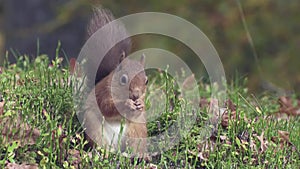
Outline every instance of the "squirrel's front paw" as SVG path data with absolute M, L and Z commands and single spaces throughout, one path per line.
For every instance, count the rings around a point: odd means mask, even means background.
M 125 106 L 127 106 L 131 111 L 140 110 L 138 111 L 143 110 L 144 106 L 144 101 L 142 99 L 138 99 L 135 101 L 134 101 L 131 99 L 127 99 L 125 102 Z
M 134 101 L 131 99 L 127 99 L 125 102 L 125 106 L 127 107 L 132 111 L 137 110 L 137 105 L 136 107 L 135 101 Z
M 134 103 L 135 107 L 136 105 L 136 110 L 143 110 L 144 106 L 144 101 L 141 99 L 137 99 Z

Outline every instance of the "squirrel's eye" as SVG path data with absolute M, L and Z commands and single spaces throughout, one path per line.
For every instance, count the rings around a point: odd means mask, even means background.
M 145 85 L 149 84 L 148 83 L 148 79 L 146 77 Z
M 120 79 L 120 84 L 123 85 L 127 84 L 128 82 L 128 76 L 125 74 L 123 74 Z

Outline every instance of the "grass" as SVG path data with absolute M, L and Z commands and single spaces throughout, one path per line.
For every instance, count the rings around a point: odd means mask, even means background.
M 31 61 L 25 56 L 20 56 L 16 64 L 5 64 L 0 75 L 0 90 L 4 103 L 3 112 L 0 116 L 0 126 L 2 133 L 0 140 L 0 162 L 1 168 L 13 163 L 22 164 L 37 164 L 39 168 L 121 168 L 145 167 L 150 169 L 150 165 L 160 168 L 298 168 L 300 164 L 300 129 L 299 116 L 291 116 L 286 119 L 281 119 L 277 116 L 285 113 L 277 113 L 281 106 L 278 102 L 278 98 L 268 94 L 257 96 L 251 95 L 244 86 L 243 80 L 230 83 L 228 87 L 228 93 L 227 112 L 220 117 L 219 125 L 211 130 L 212 136 L 204 140 L 201 132 L 206 123 L 208 106 L 205 102 L 210 102 L 210 87 L 206 84 L 199 84 L 203 104 L 200 110 L 181 118 L 180 112 L 190 109 L 188 102 L 173 94 L 178 92 L 178 87 L 174 86 L 173 80 L 163 73 L 150 77 L 148 96 L 146 101 L 147 107 L 151 106 L 150 96 L 158 85 L 167 95 L 165 111 L 151 113 L 162 115 L 147 124 L 149 135 L 153 136 L 168 129 L 173 123 L 184 127 L 190 123 L 181 119 L 190 116 L 194 117 L 196 123 L 190 128 L 181 134 L 183 137 L 178 144 L 170 149 L 152 157 L 149 163 L 136 159 L 132 160 L 123 156 L 119 153 L 110 153 L 101 148 L 91 149 L 86 148 L 87 142 L 84 138 L 84 133 L 79 123 L 74 109 L 69 71 L 67 67 L 62 66 L 62 58 L 57 58 L 53 61 L 49 61 L 46 56 L 42 55 Z M 297 100 L 295 95 L 290 98 L 296 107 Z M 167 132 L 165 137 L 172 137 L 172 132 Z

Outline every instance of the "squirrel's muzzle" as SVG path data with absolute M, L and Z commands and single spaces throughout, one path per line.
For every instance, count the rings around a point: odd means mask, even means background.
M 130 99 L 134 100 L 134 101 L 138 99 L 142 96 L 142 90 L 138 88 L 133 89 L 130 93 L 132 93 L 130 95 Z

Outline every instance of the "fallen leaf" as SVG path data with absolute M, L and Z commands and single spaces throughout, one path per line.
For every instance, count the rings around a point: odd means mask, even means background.
M 275 119 L 280 120 L 289 120 L 290 118 L 290 116 L 288 114 L 279 112 L 277 113 L 275 113 L 268 117 L 268 119 L 271 118 L 271 119 L 275 117 Z
M 2 142 L 3 144 L 7 144 L 12 142 L 15 141 L 19 141 L 21 146 L 35 144 L 35 142 L 40 135 L 40 131 L 29 126 L 28 124 L 24 123 L 19 115 L 14 114 L 14 115 L 6 117 L 0 118 L 1 133 L 0 133 L 2 138 L 3 138 Z
M 229 121 L 232 120 L 232 121 L 236 120 L 236 111 L 234 111 L 230 113 L 227 111 L 226 111 L 222 114 L 221 125 L 225 128 L 227 128 L 229 125 Z
M 208 158 L 206 157 L 205 156 L 201 151 L 198 155 L 198 156 L 201 160 L 208 161 Z
M 193 74 L 189 76 L 183 81 L 182 85 L 182 89 L 185 90 L 190 90 L 194 89 L 196 80 L 195 79 L 194 74 Z
M 293 101 L 290 97 L 282 96 L 281 98 L 280 96 L 278 103 L 279 101 L 280 106 L 279 113 L 284 113 L 290 116 L 296 116 L 300 115 L 300 104 L 298 99 L 298 103 L 297 106 L 295 106 L 293 105 Z
M 209 153 L 210 152 L 206 150 L 208 149 L 204 149 L 199 151 L 198 149 L 199 152 L 195 152 L 190 150 L 188 150 L 189 153 L 198 158 L 202 160 L 207 161 L 208 159 Z
M 221 135 L 220 138 L 221 141 L 225 141 L 227 138 L 227 136 L 225 136 Z
M 275 143 L 279 143 L 279 138 L 276 136 L 272 136 L 271 139 L 271 141 Z
M 250 147 L 251 151 L 256 152 L 254 153 L 258 152 L 257 149 L 256 142 L 255 144 L 254 140 L 250 139 Z
M 236 107 L 238 107 L 231 101 L 233 100 L 229 99 L 226 101 L 226 106 L 227 106 L 229 110 L 234 111 L 236 111 Z
M 150 169 L 157 169 L 159 167 L 157 165 L 150 163 L 147 167 Z
M 264 131 L 263 131 L 260 136 L 256 136 L 256 138 L 260 141 L 261 145 L 260 148 L 262 153 L 266 151 L 267 147 L 267 142 L 265 142 L 264 137 Z
M 244 142 L 248 142 L 249 140 L 250 135 L 249 134 L 247 130 L 244 131 L 239 133 L 238 136 L 239 139 Z
M 211 124 L 216 127 L 217 123 L 218 125 L 219 120 L 218 120 L 224 112 L 222 108 L 222 111 L 219 106 L 219 101 L 217 99 L 211 98 L 209 108 L 208 110 L 209 114 L 210 118 L 211 116 L 210 120 Z
M 278 130 L 278 136 L 280 144 L 281 149 L 282 148 L 286 145 L 292 146 L 295 147 L 293 143 L 291 142 L 290 141 L 289 136 L 289 132 L 285 131 Z
M 288 142 L 289 142 L 289 132 L 285 131 L 278 130 L 279 139 L 280 137 L 283 141 Z
M 79 166 L 81 162 L 81 157 L 80 152 L 79 150 L 71 149 L 68 151 L 68 155 L 67 160 L 70 164 L 70 165 L 76 167 L 74 168 L 79 168 Z
M 222 116 L 221 123 L 222 126 L 226 128 L 229 126 L 229 115 L 227 110 Z
M 7 163 L 6 167 L 4 168 L 7 169 L 38 169 L 38 165 L 36 164 L 19 164 L 11 163 Z

